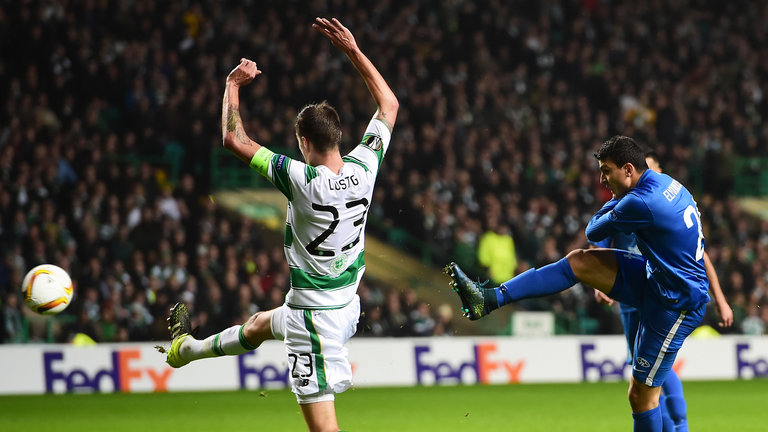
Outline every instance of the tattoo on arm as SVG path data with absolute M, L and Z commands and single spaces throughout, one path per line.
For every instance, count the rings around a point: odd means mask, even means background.
M 237 125 L 238 115 L 237 106 L 233 105 L 230 105 L 228 110 L 227 119 L 227 127 L 226 125 L 227 132 L 235 132 Z
M 250 145 L 250 141 L 245 132 L 242 124 L 242 120 L 239 111 L 239 107 L 234 104 L 230 104 L 228 108 L 227 123 L 226 127 L 228 132 L 233 132 L 235 136 L 242 144 L 246 145 Z
M 379 114 L 376 118 L 383 122 L 386 125 L 390 132 L 392 132 L 393 128 L 393 127 L 389 121 L 388 121 L 386 112 L 380 111 L 379 110 Z

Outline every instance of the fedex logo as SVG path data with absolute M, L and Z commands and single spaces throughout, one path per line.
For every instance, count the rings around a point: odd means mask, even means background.
M 261 366 L 249 365 L 249 360 L 254 359 L 257 355 L 257 351 L 252 351 L 239 355 L 237 359 L 239 372 L 240 386 L 241 389 L 247 389 L 246 382 L 250 378 L 256 378 L 256 384 L 254 388 L 281 388 L 286 387 L 290 384 L 289 377 L 289 368 L 282 366 L 278 366 L 267 364 Z
M 745 378 L 754 377 L 752 378 L 768 377 L 768 359 L 755 356 L 751 359 L 747 358 L 748 351 L 751 349 L 750 344 L 746 343 L 740 343 L 736 345 L 736 350 L 737 372 L 738 378 Z
M 104 384 L 110 384 L 106 389 L 113 391 L 131 392 L 131 383 L 144 378 L 151 380 L 155 392 L 167 391 L 168 379 L 172 372 L 172 368 L 163 368 L 159 370 L 148 367 L 137 367 L 133 364 L 142 357 L 139 349 L 126 349 L 112 352 L 110 365 L 91 374 L 82 369 L 60 367 L 64 360 L 64 353 L 60 351 L 43 352 L 43 362 L 45 378 L 46 392 L 53 394 L 55 387 L 63 385 L 67 392 L 84 391 L 102 391 Z
M 510 362 L 498 358 L 495 354 L 497 350 L 497 343 L 486 343 L 476 344 L 473 349 L 474 356 L 471 360 L 460 362 L 439 361 L 435 359 L 430 361 L 432 349 L 428 346 L 422 346 L 418 345 L 414 347 L 417 384 L 442 383 L 480 383 L 487 384 L 491 382 L 493 377 L 504 376 L 503 381 L 492 380 L 496 382 L 515 383 L 520 382 L 520 374 L 524 366 L 524 361 Z
M 591 343 L 582 343 L 580 348 L 581 352 L 582 370 L 582 379 L 585 381 L 589 380 L 590 375 L 594 376 L 595 372 L 599 381 L 610 379 L 615 379 L 620 380 L 624 378 L 625 372 L 628 365 L 625 357 L 618 361 L 614 361 L 607 358 L 595 358 L 590 353 L 595 350 L 595 345 Z

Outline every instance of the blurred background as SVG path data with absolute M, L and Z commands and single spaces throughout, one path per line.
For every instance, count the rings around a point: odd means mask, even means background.
M 310 27 L 315 16 L 337 17 L 348 27 L 400 99 L 400 114 L 369 213 L 367 245 L 368 270 L 359 291 L 364 309 L 356 337 L 515 334 L 511 316 L 520 311 L 543 312 L 553 320 L 553 334 L 621 334 L 617 309 L 596 304 L 591 288 L 579 286 L 554 296 L 520 302 L 469 326 L 439 269 L 454 260 L 470 273 L 498 284 L 529 268 L 554 262 L 572 249 L 586 246 L 584 227 L 591 216 L 611 195 L 601 185 L 593 151 L 613 134 L 629 135 L 660 155 L 663 169 L 690 189 L 699 203 L 708 250 L 735 315 L 733 328 L 719 329 L 713 304 L 704 322 L 722 333 L 764 334 L 768 320 L 768 121 L 768 25 L 768 4 L 761 1 L 446 1 L 152 1 L 148 0 L 32 1 L 1 0 L 0 15 L 0 342 L 68 342 L 81 333 L 98 342 L 168 340 L 165 317 L 176 301 L 189 303 L 202 337 L 281 304 L 288 289 L 288 270 L 282 250 L 283 206 L 264 179 L 221 148 L 220 117 L 224 78 L 243 56 L 256 61 L 263 74 L 241 92 L 242 116 L 249 136 L 275 151 L 298 157 L 292 123 L 304 104 L 328 100 L 340 113 L 347 152 L 356 144 L 376 107 L 359 76 L 345 57 Z M 49 320 L 23 308 L 20 285 L 26 271 L 43 262 L 66 268 L 75 282 L 75 301 L 65 312 Z

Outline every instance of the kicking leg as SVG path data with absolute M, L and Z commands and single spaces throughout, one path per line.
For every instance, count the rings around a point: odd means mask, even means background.
M 459 295 L 465 315 L 475 321 L 495 309 L 517 300 L 554 294 L 569 288 L 580 281 L 588 284 L 608 294 L 612 288 L 618 272 L 618 265 L 616 259 L 616 249 L 580 249 L 570 252 L 567 257 L 546 266 L 529 270 L 493 289 L 483 289 L 481 285 L 468 278 L 455 263 L 451 263 L 444 271 L 452 277 L 451 286 Z
M 174 339 L 168 352 L 167 363 L 176 368 L 181 367 L 192 361 L 212 357 L 228 355 L 238 355 L 255 349 L 265 340 L 274 338 L 270 324 L 271 318 L 274 310 L 263 312 L 258 312 L 249 318 L 245 324 L 232 326 L 203 340 L 198 340 L 189 335 L 189 315 L 183 303 L 179 303 L 171 309 L 170 324 L 169 328 Z

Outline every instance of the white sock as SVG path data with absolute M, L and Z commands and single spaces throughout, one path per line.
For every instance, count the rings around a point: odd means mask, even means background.
M 250 344 L 245 338 L 243 331 L 244 325 L 235 325 L 217 334 L 210 336 L 203 340 L 198 340 L 188 336 L 185 338 L 180 347 L 180 354 L 182 359 L 190 361 L 206 358 L 228 355 L 238 355 L 258 348 Z

